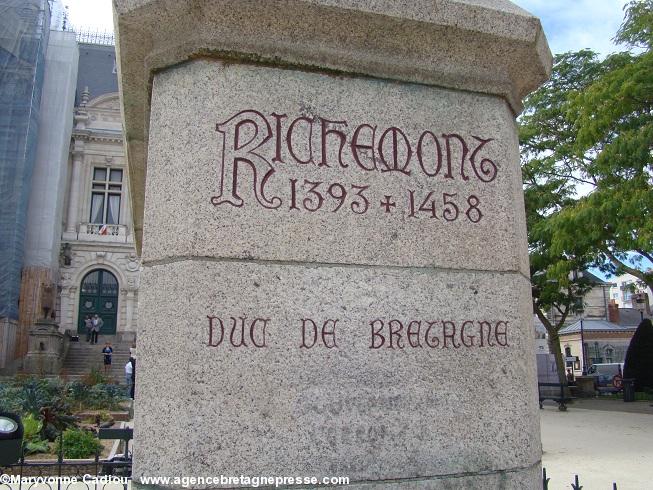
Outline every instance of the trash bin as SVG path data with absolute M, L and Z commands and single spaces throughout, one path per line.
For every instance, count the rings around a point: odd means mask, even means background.
M 634 402 L 635 400 L 634 378 L 623 378 L 623 398 L 624 402 Z
M 20 417 L 10 413 L 0 412 L 0 467 L 17 463 L 20 459 L 22 452 L 23 433 L 24 429 Z

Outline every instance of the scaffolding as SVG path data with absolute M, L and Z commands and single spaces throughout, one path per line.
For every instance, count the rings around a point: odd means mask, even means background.
M 35 162 L 39 125 L 40 104 L 44 77 L 45 55 L 49 38 L 50 12 L 48 0 L 0 0 L 0 229 L 0 317 L 17 319 L 28 205 Z

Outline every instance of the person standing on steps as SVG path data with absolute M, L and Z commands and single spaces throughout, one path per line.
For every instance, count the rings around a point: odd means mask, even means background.
M 92 344 L 96 344 L 98 343 L 98 339 L 99 333 L 103 325 L 103 320 L 96 313 L 92 321 L 93 325 L 91 337 L 91 342 Z
M 91 316 L 87 314 L 84 321 L 86 333 L 86 342 L 90 342 L 91 340 L 93 326 L 93 322 Z
M 127 392 L 131 395 L 132 376 L 133 370 L 133 358 L 131 355 L 128 361 L 125 366 L 125 381 L 127 388 Z
M 112 361 L 112 356 L 113 350 L 110 343 L 106 341 L 105 347 L 101 350 L 104 358 L 104 374 L 106 375 L 110 374 L 110 372 Z

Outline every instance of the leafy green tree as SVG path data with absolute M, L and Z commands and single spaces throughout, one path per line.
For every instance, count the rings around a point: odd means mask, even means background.
M 653 260 L 653 191 L 652 187 L 653 93 L 653 0 L 631 1 L 627 6 L 625 19 L 616 37 L 618 41 L 641 51 L 614 54 L 601 61 L 593 51 L 585 50 L 556 56 L 551 79 L 526 99 L 524 112 L 520 119 L 520 138 L 530 254 L 534 312 L 547 328 L 551 350 L 555 354 L 561 378 L 565 374 L 558 334 L 570 314 L 582 307 L 578 299 L 591 287 L 582 276 L 574 273 L 593 265 L 613 274 L 631 273 L 649 286 L 653 286 L 653 273 L 647 272 L 644 259 Z M 553 309 L 560 315 L 555 325 L 545 314 Z
M 553 245 L 554 235 L 550 220 L 565 207 L 574 205 L 577 186 L 586 184 L 577 170 L 588 163 L 574 153 L 575 133 L 574 121 L 569 116 L 570 95 L 588 86 L 604 68 L 594 52 L 585 50 L 575 53 L 565 53 L 556 57 L 550 80 L 526 99 L 524 112 L 520 120 L 520 139 L 529 246 L 530 264 L 534 312 L 547 330 L 550 350 L 554 354 L 561 383 L 565 382 L 565 367 L 559 341 L 559 331 L 566 324 L 569 315 L 582 309 L 581 298 L 591 286 L 587 283 L 587 278 L 576 273 L 586 269 L 593 259 L 579 247 L 571 247 L 567 250 L 555 251 Z M 552 311 L 556 311 L 555 320 L 553 315 L 546 315 Z
M 571 130 L 575 140 L 569 147 L 565 144 L 555 150 L 577 163 L 571 167 L 572 173 L 587 185 L 584 196 L 565 206 L 550 220 L 553 253 L 559 253 L 573 248 L 582 249 L 592 256 L 594 265 L 611 274 L 630 273 L 649 287 L 653 287 L 653 271 L 647 271 L 647 260 L 653 260 L 653 95 L 653 0 L 631 1 L 627 6 L 625 19 L 615 39 L 619 42 L 640 51 L 613 54 L 601 63 L 590 84 L 568 94 L 565 118 L 574 125 Z M 554 165 L 556 169 L 570 169 L 563 157 Z

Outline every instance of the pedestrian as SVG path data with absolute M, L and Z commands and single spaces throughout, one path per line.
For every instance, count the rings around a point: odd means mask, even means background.
M 98 339 L 99 333 L 100 332 L 103 325 L 103 320 L 96 313 L 92 321 L 93 326 L 92 330 L 91 339 L 91 343 L 97 344 L 98 343 Z
M 105 346 L 102 350 L 102 352 L 104 359 L 104 373 L 109 375 L 110 371 L 112 362 L 112 356 L 113 350 L 110 343 L 106 342 Z
M 133 357 L 130 356 L 129 360 L 128 361 L 125 366 L 125 381 L 127 388 L 127 392 L 131 395 L 132 376 L 133 370 Z
M 84 321 L 86 333 L 86 342 L 90 342 L 91 340 L 93 326 L 93 322 L 91 317 L 90 315 L 86 315 Z
M 135 392 L 135 386 L 136 366 L 136 357 L 132 357 L 134 358 L 131 358 L 132 364 L 131 384 L 130 393 L 130 397 L 133 401 L 134 400 Z
M 568 369 L 567 372 L 567 381 L 569 386 L 575 385 L 575 378 L 573 373 L 571 369 Z

